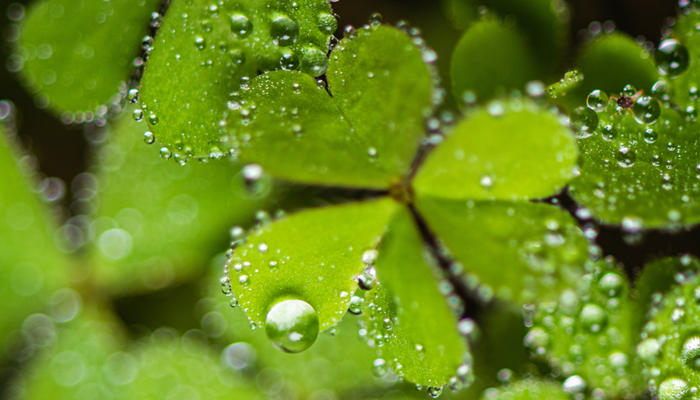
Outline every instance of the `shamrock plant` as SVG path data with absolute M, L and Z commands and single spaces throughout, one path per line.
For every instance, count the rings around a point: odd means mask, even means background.
M 14 349 L 20 376 L 10 378 L 10 398 L 230 398 L 231 392 L 243 398 L 413 398 L 397 381 L 407 381 L 437 398 L 449 387 L 446 397 L 496 399 L 634 399 L 648 392 L 660 400 L 691 400 L 700 386 L 698 259 L 672 251 L 654 254 L 647 266 L 618 264 L 615 252 L 598 237 L 599 229 L 620 229 L 631 247 L 651 228 L 669 235 L 693 229 L 700 219 L 697 109 L 700 42 L 697 2 L 681 0 L 679 17 L 663 31 L 659 46 L 635 40 L 605 24 L 592 23 L 570 70 L 561 78 L 568 47 L 569 8 L 558 0 L 443 0 L 443 9 L 459 34 L 446 69 L 418 30 L 404 22 L 385 24 L 378 13 L 364 27 L 345 27 L 339 40 L 338 20 L 328 0 L 139 0 L 135 2 L 44 0 L 21 12 L 11 11 L 13 53 L 6 63 L 41 106 L 68 124 L 86 124 L 91 156 L 85 171 L 73 179 L 70 216 L 58 225 L 32 185 L 32 159 L 15 146 L 12 104 L 0 100 L 0 168 L 5 182 L 0 190 L 0 301 L 15 305 L 0 317 L 0 349 Z M 151 311 L 153 299 L 174 304 Z M 41 186 L 45 192 L 58 183 L 48 177 Z M 449 91 L 441 87 L 441 74 L 450 79 Z

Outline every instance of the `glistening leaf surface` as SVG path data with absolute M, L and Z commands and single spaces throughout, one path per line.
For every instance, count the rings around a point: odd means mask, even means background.
M 271 187 L 261 188 L 260 192 L 251 193 L 247 190 L 238 165 L 228 160 L 213 160 L 207 163 L 191 162 L 184 166 L 164 162 L 153 154 L 153 149 L 143 143 L 143 126 L 133 121 L 127 113 L 115 123 L 108 139 L 99 152 L 94 164 L 94 175 L 84 177 L 86 184 L 81 193 L 92 192 L 93 218 L 91 226 L 95 239 L 89 253 L 98 284 L 109 292 L 123 294 L 155 290 L 187 279 L 201 272 L 212 256 L 226 246 L 229 228 L 234 225 L 250 222 L 254 212 Z
M 610 224 L 622 224 L 627 231 L 634 232 L 643 228 L 662 227 L 676 227 L 700 222 L 700 170 L 697 165 L 700 154 L 700 140 L 697 136 L 698 123 L 686 121 L 675 111 L 651 99 L 649 104 L 660 108 L 660 116 L 651 124 L 639 124 L 630 111 L 616 111 L 616 101 L 611 100 L 606 110 L 597 114 L 599 121 L 593 134 L 579 135 L 578 141 L 581 154 L 580 164 L 581 175 L 571 182 L 570 189 L 575 200 L 591 210 L 597 219 Z M 636 114 L 639 118 L 643 113 L 636 110 Z
M 266 172 L 275 177 L 297 182 L 343 186 L 386 188 L 393 175 L 384 170 L 378 159 L 368 154 L 369 145 L 362 139 L 325 90 L 319 88 L 315 80 L 307 75 L 297 72 L 277 71 L 261 75 L 252 82 L 250 90 L 245 93 L 245 104 L 239 111 L 231 111 L 237 116 L 229 115 L 228 128 L 238 133 L 241 161 L 259 163 Z M 377 137 L 384 136 L 384 131 L 376 132 Z
M 352 295 L 358 289 L 355 277 L 363 271 L 362 253 L 370 249 L 374 249 L 384 233 L 397 205 L 389 198 L 302 211 L 261 227 L 248 235 L 247 242 L 236 249 L 230 264 L 230 275 L 233 291 L 249 318 L 258 325 L 264 325 L 268 311 L 279 300 L 286 298 L 301 299 L 313 307 L 318 315 L 320 330 L 334 326 L 346 312 Z
M 538 73 L 535 59 L 530 47 L 513 26 L 508 24 L 502 23 L 495 19 L 485 19 L 471 26 L 463 35 L 456 47 L 452 56 L 450 77 L 451 75 L 453 92 L 457 99 L 464 99 L 467 93 L 475 95 L 478 101 L 487 101 L 494 97 L 506 95 L 515 90 L 522 90 L 527 82 L 536 77 Z
M 349 40 L 344 40 L 333 50 L 328 70 L 329 89 L 342 113 L 353 128 L 353 133 L 366 145 L 365 153 L 376 153 L 376 162 L 397 180 L 407 172 L 413 160 L 421 138 L 425 133 L 424 120 L 431 114 L 434 88 L 433 77 L 426 62 L 433 61 L 436 56 L 432 50 L 418 48 L 408 35 L 394 28 L 385 26 L 374 26 L 358 30 Z
M 54 217 L 40 199 L 34 187 L 35 177 L 28 171 L 34 166 L 30 157 L 20 158 L 14 144 L 14 138 L 8 135 L 0 125 L 0 174 L 2 181 L 0 188 L 0 301 L 6 305 L 0 315 L 0 349 L 4 349 L 13 332 L 29 314 L 40 311 L 56 290 L 65 285 L 68 279 L 69 262 L 65 254 L 58 250 L 55 240 Z
M 697 303 L 699 281 L 697 275 L 691 275 L 672 288 L 650 311 L 650 320 L 642 332 L 643 341 L 637 347 L 638 356 L 644 363 L 645 367 L 643 371 L 645 378 L 659 399 L 686 398 L 682 396 L 670 397 L 674 393 L 688 394 L 690 388 L 700 384 L 700 333 L 698 329 L 700 322 L 700 308 Z
M 141 96 L 146 118 L 159 143 L 182 155 L 206 156 L 232 147 L 222 137 L 221 122 L 225 119 L 231 94 L 241 90 L 241 81 L 254 78 L 258 72 L 284 68 L 301 70 L 318 77 L 325 72 L 329 39 L 337 25 L 327 0 L 300 0 L 296 1 L 256 0 L 252 1 L 230 0 L 217 3 L 201 0 L 174 0 L 171 5 L 159 31 L 141 83 Z
M 98 107 L 112 101 L 119 93 L 122 85 L 129 77 L 134 57 L 138 55 L 141 40 L 146 32 L 151 12 L 156 10 L 159 0 L 120 1 L 64 0 L 45 0 L 33 3 L 23 24 L 17 50 L 22 60 L 21 77 L 56 113 L 95 112 Z
M 560 123 L 556 114 L 538 109 L 530 103 L 497 103 L 500 115 L 494 116 L 485 109 L 479 109 L 457 125 L 443 143 L 430 154 L 418 173 L 412 185 L 419 195 L 456 199 L 504 199 L 511 200 L 544 197 L 556 193 L 573 176 L 577 155 L 575 140 L 570 131 Z
M 432 231 L 461 265 L 460 276 L 468 286 L 482 285 L 481 292 L 521 304 L 556 299 L 559 293 L 573 286 L 582 274 L 582 267 L 587 258 L 587 243 L 575 222 L 568 214 L 550 205 L 524 202 L 484 201 L 464 201 L 421 196 L 417 198 L 416 205 Z
M 676 39 L 684 46 L 688 53 L 687 61 L 684 61 L 684 57 L 671 57 L 670 60 L 678 62 L 683 65 L 687 64 L 686 69 L 679 75 L 669 77 L 669 82 L 673 89 L 673 101 L 683 110 L 690 106 L 694 107 L 696 115 L 697 113 L 698 101 L 699 96 L 698 89 L 700 85 L 700 36 L 697 28 L 700 24 L 700 10 L 695 6 L 685 15 L 679 16 L 673 29 L 670 39 Z
M 634 352 L 638 333 L 634 324 L 634 309 L 629 298 L 629 284 L 623 271 L 609 259 L 595 263 L 589 262 L 586 266 L 587 270 L 576 285 L 562 292 L 556 301 L 537 303 L 532 325 L 524 341 L 535 355 L 544 357 L 565 376 L 578 375 L 589 389 L 601 393 L 610 398 L 618 398 L 643 392 L 644 387 L 641 381 L 639 364 Z
M 465 337 L 461 337 L 457 329 L 458 317 L 448 305 L 445 296 L 438 290 L 439 284 L 446 283 L 424 245 L 411 214 L 406 208 L 400 208 L 393 217 L 386 234 L 381 242 L 375 267 L 377 272 L 378 286 L 367 293 L 364 308 L 368 337 L 377 349 L 379 356 L 401 376 L 412 383 L 431 386 L 441 386 L 458 373 L 457 368 L 469 358 Z

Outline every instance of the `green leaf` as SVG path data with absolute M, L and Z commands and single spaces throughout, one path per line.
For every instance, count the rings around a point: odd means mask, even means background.
M 550 100 L 556 100 L 560 99 L 568 94 L 582 83 L 584 79 L 583 75 L 579 71 L 574 69 L 566 72 L 560 80 L 548 86 L 546 90 L 548 96 Z
M 329 89 L 346 119 L 350 122 L 356 135 L 368 147 L 365 153 L 373 148 L 379 165 L 397 178 L 408 172 L 421 139 L 425 135 L 424 120 L 431 114 L 433 97 L 436 93 L 431 69 L 426 64 L 434 59 L 435 55 L 432 50 L 418 48 L 407 34 L 388 26 L 374 26 L 367 29 L 361 29 L 349 40 L 341 41 L 332 53 L 328 71 Z
M 68 400 L 79 398 L 123 399 L 123 385 L 129 383 L 137 373 L 137 360 L 133 355 L 119 350 L 124 343 L 124 333 L 112 316 L 91 306 L 87 310 L 82 310 L 82 300 L 78 294 L 71 291 L 70 301 L 63 304 L 60 309 L 67 313 L 61 313 L 60 324 L 43 314 L 35 314 L 25 323 L 33 350 L 37 352 L 16 380 L 10 384 L 10 399 L 39 400 L 45 399 Z
M 557 0 L 532 0 L 528 1 L 512 0 L 445 0 L 449 11 L 457 27 L 466 28 L 474 21 L 479 20 L 475 17 L 480 14 L 480 8 L 484 7 L 506 21 L 512 21 L 518 30 L 526 38 L 528 45 L 536 55 L 536 62 L 548 73 L 555 71 L 559 65 L 559 61 L 568 42 L 569 26 L 568 10 L 565 3 Z M 478 60 L 483 63 L 483 58 Z
M 276 303 L 287 298 L 301 299 L 313 307 L 318 317 L 320 329 L 328 329 L 337 323 L 346 312 L 352 295 L 357 288 L 356 276 L 363 271 L 363 253 L 376 247 L 396 207 L 393 200 L 385 198 L 299 212 L 259 228 L 248 235 L 248 241 L 236 250 L 230 263 L 230 276 L 235 295 L 252 322 L 261 326 L 265 325 L 267 314 Z
M 364 310 L 366 315 L 367 333 L 371 346 L 376 347 L 381 361 L 375 361 L 375 368 L 391 366 L 398 375 L 413 383 L 439 388 L 450 380 L 467 380 L 471 378 L 471 364 L 465 338 L 460 335 L 457 328 L 459 318 L 448 305 L 445 297 L 439 290 L 439 286 L 450 285 L 424 246 L 421 236 L 409 211 L 403 207 L 394 216 L 380 245 L 376 262 L 377 286 L 366 294 Z M 466 365 L 458 372 L 462 364 Z
M 328 60 L 326 56 L 330 37 L 337 25 L 327 0 L 302 0 L 294 1 L 256 0 L 252 1 L 230 0 L 217 4 L 202 0 L 173 0 L 159 30 L 141 85 L 142 104 L 147 121 L 159 144 L 180 155 L 205 156 L 227 150 L 232 147 L 226 140 L 221 122 L 225 119 L 232 93 L 245 90 L 245 82 L 255 77 L 258 72 L 292 67 L 317 76 L 324 74 Z
M 120 294 L 150 291 L 181 282 L 201 273 L 213 255 L 226 246 L 229 228 L 234 225 L 252 222 L 254 211 L 263 205 L 271 187 L 252 188 L 260 191 L 248 193 L 238 165 L 228 160 L 212 161 L 206 164 L 191 162 L 184 166 L 163 162 L 153 153 L 155 149 L 144 144 L 141 127 L 125 114 L 114 126 L 107 141 L 100 150 L 95 161 L 94 173 L 97 183 L 97 191 L 92 200 L 94 242 L 88 252 L 97 283 L 109 292 Z
M 458 199 L 506 199 L 511 200 L 544 197 L 554 194 L 573 176 L 577 153 L 574 137 L 568 129 L 561 125 L 559 117 L 554 113 L 540 110 L 530 103 L 515 101 L 506 103 L 493 103 L 487 109 L 479 109 L 458 125 L 439 147 L 432 152 L 419 171 L 413 184 L 416 192 L 421 195 Z
M 266 172 L 275 177 L 297 182 L 362 187 L 387 188 L 394 175 L 383 169 L 378 160 L 368 154 L 369 145 L 365 144 L 356 136 L 351 124 L 343 115 L 326 91 L 318 87 L 314 79 L 302 73 L 280 71 L 265 74 L 255 79 L 247 96 L 248 110 L 254 105 L 256 115 L 252 118 L 238 120 L 234 129 L 246 135 L 240 145 L 240 159 L 245 162 L 253 162 L 262 166 Z
M 582 267 L 587 258 L 587 243 L 575 222 L 569 215 L 557 208 L 546 204 L 519 202 L 463 201 L 420 196 L 416 201 L 416 206 L 434 233 L 460 264 L 460 276 L 469 287 L 481 285 L 480 292 L 488 298 L 492 295 L 521 304 L 556 299 L 563 290 L 574 287 L 582 273 Z
M 648 314 L 654 304 L 666 293 L 675 287 L 679 280 L 685 279 L 689 276 L 697 273 L 700 269 L 700 261 L 690 256 L 685 255 L 680 257 L 670 257 L 659 259 L 645 265 L 635 283 L 635 288 L 633 295 L 637 309 L 636 314 L 639 327 L 647 322 Z
M 700 385 L 700 370 L 698 362 L 700 358 L 700 335 L 697 328 L 700 323 L 700 310 L 697 300 L 700 296 L 698 289 L 699 281 L 695 273 L 685 278 L 662 298 L 650 311 L 651 319 L 642 332 L 643 341 L 637 346 L 637 353 L 645 365 L 643 372 L 649 386 L 653 388 L 653 392 L 662 400 L 681 398 L 694 386 Z
M 534 79 L 539 75 L 535 59 L 530 48 L 517 30 L 508 24 L 502 23 L 494 19 L 485 19 L 471 26 L 464 34 L 457 45 L 452 56 L 451 69 L 452 89 L 456 98 L 467 101 L 471 101 L 468 97 L 475 96 L 478 101 L 486 101 L 498 96 L 506 95 L 515 90 L 522 90 L 527 82 Z M 480 61 L 474 63 L 475 58 Z
M 617 102 L 611 98 L 606 110 L 597 114 L 596 131 L 580 135 L 578 141 L 581 154 L 580 164 L 581 176 L 571 182 L 570 191 L 575 200 L 592 211 L 596 218 L 608 224 L 622 224 L 624 229 L 633 233 L 645 228 L 675 228 L 700 222 L 699 179 L 698 161 L 700 148 L 697 135 L 697 124 L 684 121 L 677 112 L 662 105 L 657 100 L 649 99 L 649 105 L 660 108 L 660 117 L 650 125 L 637 122 L 633 113 L 640 118 L 644 113 L 635 107 L 631 111 L 617 111 Z
M 619 398 L 643 392 L 644 386 L 640 379 L 639 366 L 634 353 L 638 331 L 634 327 L 634 309 L 629 299 L 629 284 L 623 272 L 609 259 L 587 266 L 588 273 L 580 279 L 575 287 L 561 292 L 559 299 L 551 302 L 538 302 L 532 325 L 524 341 L 534 354 L 546 358 L 564 376 L 569 377 L 573 391 L 577 377 L 582 379 L 589 390 L 602 393 L 608 398 Z
M 551 400 L 567 400 L 571 397 L 557 384 L 532 379 L 530 380 L 522 380 L 501 388 L 498 388 L 483 395 L 481 400 L 540 400 L 544 399 Z
M 233 146 L 240 149 L 240 158 L 245 161 L 259 163 L 273 176 L 303 183 L 378 188 L 385 188 L 402 180 L 409 170 L 424 131 L 423 120 L 431 111 L 432 78 L 428 66 L 423 62 L 421 50 L 411 42 L 410 36 L 396 29 L 380 25 L 361 29 L 334 49 L 328 71 L 328 80 L 333 99 L 311 78 L 297 72 L 274 72 L 257 77 L 233 108 L 240 109 L 229 114 L 228 125 L 233 134 Z
M 694 107 L 696 115 L 697 113 L 698 96 L 698 88 L 700 85 L 700 37 L 697 28 L 700 23 L 700 10 L 696 7 L 690 10 L 687 14 L 679 16 L 674 26 L 670 39 L 674 39 L 680 42 L 689 53 L 687 70 L 676 76 L 669 76 L 668 79 L 672 87 L 673 101 L 683 110 L 690 106 Z M 686 63 L 681 61 L 681 65 Z M 657 49 L 657 55 L 660 53 Z
M 240 372 L 226 367 L 224 362 L 206 346 L 199 342 L 178 337 L 176 333 L 163 329 L 153 333 L 150 339 L 141 344 L 135 352 L 138 362 L 138 370 L 132 382 L 126 387 L 124 398 L 151 400 L 164 399 L 198 399 L 221 400 L 234 398 L 249 399 L 266 399 L 256 386 Z
M 98 1 L 44 0 L 33 3 L 22 26 L 16 52 L 22 60 L 21 77 L 30 88 L 40 96 L 40 103 L 46 103 L 56 113 L 99 112 L 98 108 L 113 101 L 119 94 L 130 75 L 133 60 L 138 54 L 141 40 L 146 33 L 151 12 L 156 10 L 160 0 L 116 1 Z
M 635 40 L 623 34 L 615 33 L 601 36 L 587 44 L 579 55 L 576 65 L 579 70 L 584 76 L 583 84 L 573 93 L 578 101 L 584 100 L 590 92 L 597 89 L 612 93 L 620 92 L 628 83 L 649 93 L 652 86 L 658 79 L 658 73 L 653 59 L 649 53 L 637 44 Z
M 0 302 L 12 306 L 4 307 L 0 317 L 0 349 L 5 349 L 17 329 L 29 314 L 40 311 L 45 304 L 51 299 L 55 291 L 67 284 L 69 271 L 69 261 L 66 255 L 57 248 L 55 240 L 55 218 L 41 201 L 35 189 L 35 176 L 29 173 L 33 160 L 28 157 L 16 157 L 19 153 L 14 144 L 14 137 L 8 136 L 0 124 L 0 174 L 2 181 L 0 188 Z

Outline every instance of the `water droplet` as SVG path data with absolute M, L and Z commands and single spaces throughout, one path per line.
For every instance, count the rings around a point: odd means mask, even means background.
M 586 384 L 582 377 L 578 375 L 572 375 L 565 380 L 563 384 L 563 390 L 569 393 L 576 393 L 581 392 L 586 388 Z
M 622 277 L 618 273 L 608 272 L 600 279 L 599 284 L 600 288 L 609 296 L 615 296 L 619 295 L 622 289 L 624 281 Z
M 357 277 L 358 285 L 361 289 L 366 290 L 371 290 L 376 284 L 376 271 L 374 267 L 371 266 L 364 269 L 362 273 Z
M 685 396 L 689 390 L 689 386 L 685 380 L 677 378 L 668 378 L 661 383 L 658 388 L 658 400 L 682 400 Z
M 681 353 L 683 361 L 686 365 L 693 369 L 700 370 L 700 336 L 694 336 L 687 339 L 683 344 Z
M 327 34 L 332 34 L 337 30 L 338 26 L 338 22 L 334 15 L 325 12 L 318 15 L 318 26 L 321 31 Z
M 442 395 L 443 389 L 442 385 L 439 387 L 428 387 L 427 389 L 427 393 L 429 397 L 434 399 L 438 398 Z
M 138 99 L 139 94 L 139 90 L 135 88 L 131 88 L 127 93 L 127 100 L 131 103 L 136 103 Z
M 599 119 L 595 111 L 590 108 L 581 106 L 574 109 L 571 115 L 571 125 L 578 138 L 585 138 L 590 137 L 597 127 L 598 127 Z
M 286 70 L 296 70 L 299 66 L 299 58 L 294 52 L 288 51 L 284 52 L 280 58 L 280 65 L 281 69 Z
M 273 20 L 270 27 L 270 33 L 273 40 L 276 44 L 283 47 L 292 45 L 296 40 L 299 32 L 299 28 L 296 22 L 286 16 L 279 16 Z
M 306 73 L 314 77 L 320 76 L 326 73 L 329 60 L 325 52 L 313 46 L 306 46 L 301 53 L 301 70 Z
M 596 112 L 600 112 L 604 111 L 608 103 L 609 98 L 607 94 L 602 90 L 596 89 L 589 94 L 587 98 L 587 106 L 591 109 Z
M 595 333 L 599 332 L 607 321 L 607 315 L 605 311 L 599 306 L 595 304 L 589 303 L 583 307 L 579 317 L 581 323 L 584 328 L 591 332 Z
M 656 131 L 648 127 L 645 131 L 643 136 L 646 143 L 652 144 L 656 142 L 658 138 L 658 135 Z
M 351 314 L 358 315 L 362 314 L 362 305 L 364 304 L 364 300 L 362 297 L 356 296 L 352 296 L 350 301 L 348 310 Z
M 382 377 L 388 373 L 388 368 L 387 364 L 385 360 L 381 358 L 378 358 L 373 361 L 373 371 L 374 375 L 378 377 Z
M 656 122 L 660 115 L 661 109 L 657 100 L 650 96 L 640 96 L 636 101 L 632 109 L 636 121 L 641 124 L 650 124 Z
M 206 40 L 201 36 L 195 36 L 194 41 L 195 46 L 200 50 L 203 50 L 206 46 Z
M 621 145 L 618 150 L 617 157 L 617 163 L 620 167 L 624 168 L 628 168 L 633 167 L 636 159 L 636 154 L 634 150 L 632 150 L 629 146 Z
M 155 136 L 152 132 L 148 131 L 146 131 L 143 136 L 144 138 L 144 142 L 149 145 L 154 143 L 155 141 Z
M 244 38 L 248 36 L 251 32 L 253 27 L 248 17 L 242 14 L 238 13 L 234 13 L 230 15 L 230 27 L 232 32 L 240 38 Z
M 479 185 L 485 189 L 489 189 L 493 186 L 494 180 L 492 176 L 490 175 L 484 175 L 480 178 Z
M 319 322 L 317 312 L 311 305 L 304 301 L 299 299 L 288 299 L 276 303 L 268 312 L 266 318 L 265 328 L 267 336 L 277 347 L 286 352 L 293 353 L 297 353 L 308 349 L 315 341 L 319 332 Z
M 144 114 L 142 109 L 135 109 L 134 111 L 133 109 L 132 115 L 133 119 L 138 122 L 142 121 Z
M 677 76 L 686 71 L 690 63 L 690 59 L 688 51 L 680 42 L 675 39 L 666 39 L 660 43 L 660 44 L 655 55 L 656 62 L 660 72 L 661 73 L 672 77 Z

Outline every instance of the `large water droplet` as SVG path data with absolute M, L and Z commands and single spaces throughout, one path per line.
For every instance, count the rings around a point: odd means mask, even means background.
M 288 299 L 276 303 L 269 311 L 266 317 L 265 329 L 268 337 L 277 347 L 286 352 L 293 353 L 297 353 L 308 349 L 315 341 L 319 332 L 319 322 L 316 310 L 308 303 L 299 299 Z
M 685 380 L 677 378 L 668 378 L 662 382 L 659 386 L 658 391 L 658 400 L 682 400 L 688 392 L 689 388 L 687 383 Z
M 696 369 L 696 370 L 700 369 L 700 336 L 693 336 L 686 340 L 683 345 L 682 350 L 682 357 L 685 364 L 691 368 Z
M 589 94 L 587 98 L 587 106 L 596 112 L 600 112 L 604 111 L 607 105 L 609 99 L 608 95 L 604 91 L 596 89 Z
M 243 38 L 248 36 L 251 32 L 253 27 L 251 22 L 244 14 L 235 13 L 230 15 L 230 27 L 232 32 L 239 37 Z
M 278 46 L 288 46 L 292 44 L 296 41 L 299 31 L 298 25 L 291 18 L 284 16 L 279 16 L 273 20 L 270 29 L 270 33 L 273 40 Z
M 590 137 L 598 125 L 599 119 L 595 111 L 590 108 L 584 107 L 578 107 L 571 113 L 571 120 L 572 128 L 579 138 L 585 138 Z
M 641 124 L 650 124 L 656 121 L 659 117 L 661 113 L 661 108 L 657 100 L 649 96 L 640 96 L 636 101 L 632 109 L 636 121 Z
M 607 320 L 607 316 L 604 310 L 599 306 L 595 304 L 590 303 L 584 306 L 580 314 L 580 321 L 584 328 L 592 332 L 599 332 Z
M 671 76 L 677 76 L 687 70 L 690 61 L 688 50 L 679 42 L 675 39 L 666 39 L 660 43 L 660 44 L 655 55 L 657 65 L 661 73 Z

